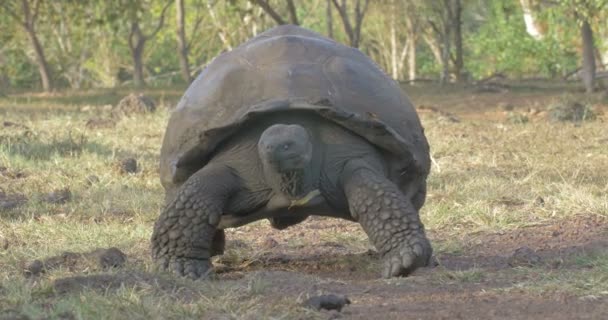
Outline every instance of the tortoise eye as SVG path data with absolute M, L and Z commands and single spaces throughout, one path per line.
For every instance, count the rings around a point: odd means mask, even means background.
M 285 150 L 286 150 L 290 149 L 292 144 L 290 143 L 286 143 L 282 145 L 282 149 Z

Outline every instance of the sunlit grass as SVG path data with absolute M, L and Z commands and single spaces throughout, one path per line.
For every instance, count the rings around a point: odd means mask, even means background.
M 318 313 L 302 309 L 295 301 L 286 299 L 271 306 L 261 302 L 264 294 L 272 291 L 272 285 L 254 278 L 243 287 L 243 282 L 208 283 L 193 286 L 174 277 L 170 280 L 186 287 L 197 297 L 190 301 L 153 283 L 144 288 L 128 284 L 118 290 L 103 292 L 93 290 L 59 295 L 53 293 L 52 280 L 73 275 L 69 270 L 57 270 L 33 282 L 23 277 L 23 268 L 27 262 L 68 251 L 88 251 L 98 247 L 117 247 L 128 255 L 130 269 L 139 272 L 152 272 L 149 250 L 150 233 L 163 201 L 163 191 L 158 178 L 158 154 L 168 116 L 167 107 L 174 104 L 179 95 L 177 90 L 155 91 L 153 95 L 162 104 L 156 113 L 119 118 L 114 128 L 86 129 L 86 121 L 94 117 L 110 117 L 110 111 L 103 105 L 116 102 L 122 94 L 39 97 L 18 96 L 0 99 L 0 117 L 18 126 L 0 126 L 0 166 L 24 175 L 18 178 L 0 174 L 0 190 L 8 194 L 23 194 L 29 201 L 17 209 L 0 211 L 0 247 L 0 281 L 0 309 L 14 309 L 36 319 L 48 314 L 56 318 L 68 311 L 78 319 L 106 319 L 125 318 L 142 319 L 197 318 L 214 315 L 231 318 L 316 318 Z M 455 236 L 507 230 L 568 218 L 574 215 L 608 215 L 608 127 L 600 120 L 586 122 L 579 126 L 567 123 L 529 122 L 521 124 L 495 120 L 464 120 L 458 123 L 441 122 L 431 115 L 422 117 L 435 162 L 429 180 L 428 197 L 420 215 L 432 238 L 441 238 L 435 245 L 436 253 L 462 254 L 466 247 Z M 581 265 L 590 264 L 594 267 L 580 272 L 545 272 L 534 281 L 520 282 L 513 287 L 543 291 L 563 290 L 583 295 L 605 295 L 608 270 L 606 256 L 579 257 Z M 352 252 L 364 252 L 370 247 L 365 233 L 356 227 L 346 232 L 334 228 L 315 231 L 315 238 L 297 237 L 285 240 L 285 247 L 291 249 L 309 245 L 311 241 L 335 242 Z M 433 279 L 440 284 L 477 283 L 486 279 L 482 269 L 438 272 Z M 236 264 L 258 259 L 264 251 L 247 247 L 229 247 L 222 261 Z M 243 233 L 228 231 L 228 239 L 260 240 L 255 231 L 267 223 L 263 221 L 242 228 Z M 50 204 L 42 200 L 47 193 L 64 188 L 71 190 L 72 200 L 64 204 Z M 128 157 L 136 158 L 139 172 L 124 175 L 117 167 L 117 162 Z M 534 275 L 533 268 L 518 271 Z

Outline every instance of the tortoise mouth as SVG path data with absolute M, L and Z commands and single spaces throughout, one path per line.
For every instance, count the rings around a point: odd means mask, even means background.
M 280 188 L 282 192 L 286 195 L 291 198 L 300 198 L 306 194 L 306 190 L 304 180 L 305 171 L 303 168 L 299 169 L 288 170 L 280 173 Z

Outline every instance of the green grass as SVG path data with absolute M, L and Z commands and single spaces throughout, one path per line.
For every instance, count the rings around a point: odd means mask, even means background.
M 115 128 L 87 129 L 84 125 L 89 118 L 109 116 L 110 112 L 104 105 L 116 103 L 125 91 L 77 93 L 47 97 L 23 95 L 0 99 L 0 117 L 23 126 L 0 126 L 0 167 L 26 175 L 16 179 L 0 173 L 0 191 L 11 194 L 24 194 L 28 199 L 28 203 L 17 209 L 0 212 L 0 245 L 7 244 L 7 249 L 0 248 L 0 310 L 16 310 L 33 318 L 48 316 L 59 318 L 67 311 L 78 319 L 173 319 L 223 316 L 229 319 L 254 318 L 292 319 L 321 317 L 319 313 L 302 309 L 296 301 L 285 298 L 269 305 L 266 299 L 272 292 L 272 285 L 254 277 L 247 281 L 195 284 L 169 276 L 170 281 L 189 293 L 169 291 L 157 284 L 129 285 L 113 290 L 89 290 L 65 294 L 54 293 L 52 280 L 74 275 L 70 270 L 55 270 L 35 281 L 22 277 L 23 266 L 29 261 L 67 251 L 87 251 L 97 247 L 118 246 L 129 258 L 129 269 L 153 274 L 148 249 L 152 226 L 161 208 L 163 193 L 158 176 L 158 153 L 168 116 L 167 107 L 174 105 L 179 97 L 178 88 L 150 92 L 162 104 L 156 113 L 121 118 Z M 459 236 L 514 229 L 578 215 L 608 215 L 608 126 L 599 120 L 576 125 L 544 121 L 520 123 L 505 121 L 474 119 L 450 124 L 427 115 L 423 119 L 435 162 L 429 181 L 428 199 L 420 214 L 431 236 L 441 238 L 436 247 L 436 252 L 460 254 L 466 249 Z M 583 295 L 605 295 L 608 290 L 608 256 L 578 257 L 580 264 L 594 266 L 578 272 L 539 272 L 536 278 L 534 269 L 521 269 L 535 281 L 521 282 L 513 287 L 528 290 L 563 290 Z M 321 233 L 318 240 L 338 242 L 353 251 L 365 251 L 369 245 L 363 232 L 337 233 L 330 229 Z M 483 270 L 441 272 L 434 278 L 439 284 L 462 283 L 477 283 L 486 279 Z M 225 261 L 237 263 L 258 258 L 260 250 L 232 248 L 226 252 Z M 73 195 L 72 200 L 62 205 L 50 204 L 41 200 L 46 193 L 68 187 Z M 121 174 L 116 164 L 127 156 L 137 159 L 139 170 L 134 174 Z M 307 244 L 301 238 L 286 242 L 287 248 Z M 87 179 L 94 174 L 99 182 L 88 183 Z M 78 270 L 84 274 L 94 274 L 96 270 Z M 254 233 L 254 225 L 247 232 Z

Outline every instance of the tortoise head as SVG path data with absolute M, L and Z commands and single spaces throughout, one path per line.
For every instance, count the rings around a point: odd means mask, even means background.
M 305 186 L 313 152 L 311 138 L 308 132 L 304 127 L 297 125 L 276 124 L 267 128 L 260 137 L 258 143 L 258 152 L 264 168 L 264 174 L 268 183 L 277 191 L 296 198 L 308 192 Z

